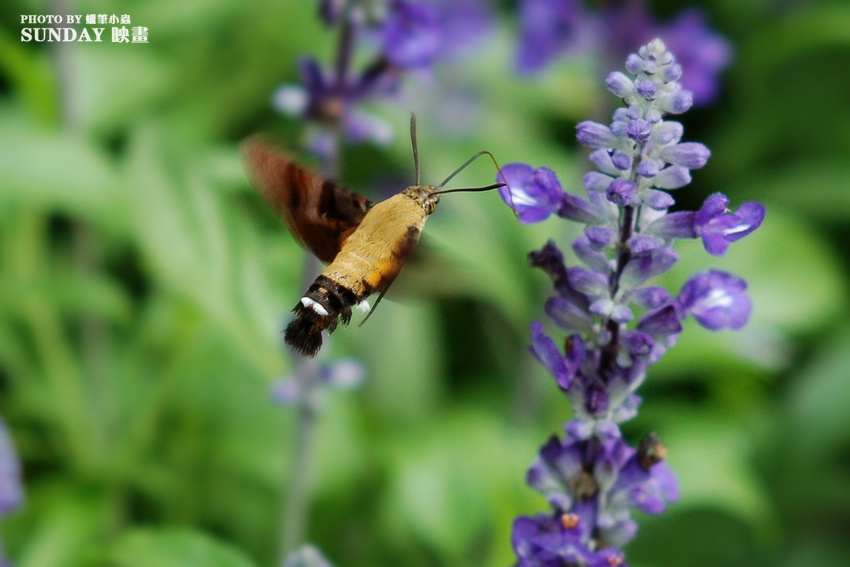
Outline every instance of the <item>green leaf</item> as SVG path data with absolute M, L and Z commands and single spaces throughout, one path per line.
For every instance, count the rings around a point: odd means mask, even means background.
M 789 416 L 792 420 L 794 447 L 799 453 L 797 459 L 805 461 L 817 458 L 824 459 L 829 451 L 839 452 L 850 443 L 850 414 L 847 410 L 847 402 L 850 398 L 850 380 L 848 380 L 848 368 L 850 368 L 850 328 L 845 328 L 840 331 L 823 347 L 822 351 L 810 365 L 796 378 L 795 385 L 789 394 L 790 406 Z
M 243 217 L 233 214 L 218 193 L 205 182 L 198 171 L 174 156 L 181 155 L 163 125 L 141 127 L 132 140 L 127 171 L 128 196 L 132 202 L 133 220 L 144 255 L 153 275 L 163 286 L 199 308 L 231 341 L 232 346 L 269 375 L 279 371 L 279 351 L 275 343 L 274 329 L 279 323 L 267 306 L 272 303 L 269 286 L 265 284 L 259 261 L 261 254 L 256 242 L 245 233 L 251 229 Z
M 72 52 L 68 60 L 68 74 L 75 80 L 67 81 L 68 97 L 76 106 L 70 111 L 76 113 L 87 131 L 102 134 L 110 134 L 134 121 L 141 110 L 147 108 L 173 94 L 174 82 L 170 66 L 173 62 L 168 59 L 156 57 L 146 46 L 132 46 L 117 44 L 107 46 L 95 44 Z
M 850 214 L 850 192 L 847 188 L 850 177 L 850 168 L 845 160 L 830 160 L 798 159 L 782 166 L 758 171 L 756 175 L 742 181 L 741 185 L 746 185 L 748 180 L 753 186 L 758 188 L 757 195 L 769 195 L 772 202 L 778 203 L 785 208 L 834 223 L 846 222 Z M 816 190 L 818 195 L 814 196 L 812 190 Z M 772 215 L 772 211 L 768 210 L 768 215 Z
M 108 564 L 117 567 L 193 567 L 252 567 L 256 564 L 233 546 L 218 541 L 202 532 L 186 528 L 139 528 L 124 533 L 107 551 Z
M 0 180 L 0 207 L 13 206 L 61 211 L 106 227 L 121 235 L 126 229 L 127 221 L 125 201 L 118 189 L 118 181 L 112 166 L 104 152 L 87 140 L 72 134 L 41 129 L 22 117 L 0 110 Z
M 746 57 L 739 62 L 739 66 L 765 74 L 780 73 L 790 59 L 813 52 L 850 47 L 850 9 L 845 5 L 823 6 L 809 10 L 801 10 L 786 14 L 786 18 L 778 23 L 759 27 L 746 52 Z M 764 75 L 752 73 L 753 85 L 758 85 L 758 80 Z
M 38 483 L 27 487 L 27 499 L 19 517 L 13 517 L 9 541 L 18 543 L 15 555 L 17 567 L 60 567 L 78 565 L 81 558 L 91 552 L 93 544 L 100 537 L 111 512 L 109 499 L 104 492 L 76 485 L 66 480 L 49 483 Z
M 57 119 L 58 111 L 57 96 L 51 62 L 46 51 L 29 49 L 27 43 L 21 42 L 19 38 L 7 34 L 5 29 L 0 28 L 0 72 L 19 93 L 23 103 L 29 112 L 42 124 L 53 124 Z
M 668 447 L 669 461 L 676 472 L 681 488 L 681 502 L 677 505 L 695 508 L 708 506 L 739 517 L 755 529 L 761 529 L 771 533 L 777 529 L 774 519 L 776 515 L 770 500 L 754 471 L 749 464 L 754 450 L 752 438 L 746 435 L 746 431 L 729 421 L 706 412 L 699 416 L 690 410 L 688 422 L 678 421 L 679 429 L 673 429 L 673 422 L 664 431 L 664 444 Z
M 485 537 L 490 538 L 495 518 L 501 518 L 509 526 L 523 499 L 533 493 L 523 482 L 526 468 L 533 457 L 540 440 L 510 426 L 486 409 L 467 402 L 461 410 L 441 413 L 430 425 L 422 427 L 419 435 L 415 432 L 391 436 L 392 453 L 389 457 L 394 467 L 390 485 L 383 496 L 384 519 L 399 538 L 412 534 L 440 552 L 443 564 L 491 564 L 476 545 Z

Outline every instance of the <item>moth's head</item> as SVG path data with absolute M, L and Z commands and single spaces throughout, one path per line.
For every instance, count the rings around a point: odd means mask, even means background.
M 414 186 L 408 187 L 405 191 L 406 194 L 423 208 L 426 214 L 429 215 L 435 210 L 440 198 L 440 187 L 430 185 L 428 186 Z

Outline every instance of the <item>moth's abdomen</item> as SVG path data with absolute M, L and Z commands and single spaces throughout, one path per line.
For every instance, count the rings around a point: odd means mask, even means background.
M 285 342 L 294 350 L 308 356 L 315 356 L 322 345 L 322 331 L 332 333 L 340 323 L 348 324 L 352 314 L 351 307 L 357 305 L 374 293 L 379 292 L 383 295 L 398 274 L 418 243 L 426 214 L 422 206 L 403 193 L 374 206 L 365 217 L 363 221 L 345 242 L 339 253 L 314 282 L 294 310 L 296 317 L 285 330 Z
M 330 335 L 339 324 L 348 325 L 352 315 L 351 307 L 358 304 L 365 297 L 358 297 L 356 293 L 323 275 L 319 275 L 294 309 L 295 319 L 286 327 L 284 341 L 294 350 L 306 356 L 314 357 L 322 346 L 322 331 L 327 330 Z

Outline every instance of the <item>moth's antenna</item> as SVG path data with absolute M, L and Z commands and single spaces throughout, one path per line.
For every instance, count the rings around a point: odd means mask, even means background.
M 420 169 L 418 147 L 417 139 L 416 122 L 415 114 L 411 113 L 410 126 L 410 130 L 415 172 L 415 182 L 414 186 L 420 186 Z

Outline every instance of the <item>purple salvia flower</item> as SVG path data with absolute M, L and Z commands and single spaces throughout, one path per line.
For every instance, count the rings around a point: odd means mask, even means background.
M 584 145 L 593 148 L 606 148 L 614 146 L 619 140 L 609 127 L 599 123 L 591 121 L 585 121 L 580 123 L 576 127 L 576 137 L 579 142 Z
M 683 315 L 693 315 L 700 324 L 711 330 L 719 330 L 726 328 L 737 330 L 743 327 L 748 320 L 752 309 L 751 301 L 745 292 L 747 285 L 743 280 L 726 272 L 711 270 L 692 277 L 683 287 L 679 294 L 678 299 Z
M 543 221 L 560 208 L 564 193 L 554 173 L 546 168 L 534 169 L 530 166 L 523 164 L 509 164 L 502 168 L 498 181 L 507 184 L 498 190 L 503 200 L 513 207 L 522 223 L 531 224 Z
M 521 222 L 535 222 L 555 215 L 585 225 L 584 234 L 572 242 L 572 250 L 583 266 L 566 266 L 560 250 L 551 243 L 529 255 L 530 263 L 550 274 L 556 294 L 545 302 L 545 314 L 568 336 L 563 343 L 543 333 L 543 323 L 533 322 L 531 351 L 548 370 L 572 404 L 574 417 L 564 427 L 567 439 L 551 438 L 527 474 L 528 484 L 545 495 L 553 514 L 519 518 L 514 524 L 513 543 L 520 565 L 620 565 L 624 560 L 620 549 L 638 532 L 631 510 L 657 515 L 678 498 L 678 485 L 672 470 L 663 460 L 666 451 L 653 435 L 636 450 L 623 439 L 619 425 L 635 416 L 642 399 L 634 391 L 645 381 L 649 369 L 678 341 L 684 317 L 691 316 L 708 329 L 742 328 L 752 309 L 743 280 L 724 272 L 711 271 L 691 277 L 677 296 L 647 281 L 670 270 L 680 258 L 672 246 L 678 238 L 702 238 L 708 252 L 721 255 L 731 243 L 754 231 L 764 219 L 764 206 L 748 201 L 731 213 L 728 199 L 720 193 L 710 196 L 699 211 L 667 212 L 674 202 L 668 192 L 689 184 L 692 170 L 704 167 L 711 153 L 702 143 L 682 142 L 683 124 L 665 118 L 690 108 L 692 97 L 678 82 L 683 70 L 660 40 L 654 40 L 627 59 L 626 71 L 610 74 L 606 85 L 626 104 L 615 111 L 610 126 L 588 121 L 576 126 L 577 140 L 593 149 L 589 158 L 598 169 L 583 176 L 588 199 L 566 192 L 550 170 L 522 164 L 507 164 L 499 180 L 512 184 L 510 190 L 503 188 L 503 199 L 516 210 Z
M 570 383 L 572 379 L 572 374 L 563 356 L 558 349 L 554 341 L 543 333 L 542 323 L 535 321 L 532 325 L 531 331 L 532 339 L 531 351 L 535 356 L 549 371 L 553 376 L 560 387 L 565 390 L 569 389 Z
M 618 152 L 612 153 L 606 150 L 602 149 L 592 152 L 588 157 L 599 170 L 611 176 L 616 176 L 621 174 L 621 172 L 631 167 L 631 157 L 622 152 Z
M 765 210 L 762 204 L 755 202 L 744 202 L 733 214 L 728 211 L 729 199 L 721 193 L 715 193 L 708 198 L 701 209 L 694 214 L 694 231 L 697 236 L 701 237 L 705 248 L 708 253 L 717 256 L 722 256 L 726 251 L 730 243 L 739 240 L 760 226 L 764 218 Z
M 643 159 L 635 170 L 642 177 L 647 178 L 651 178 L 659 174 L 660 168 L 659 163 L 655 160 L 647 159 Z
M 765 209 L 762 204 L 750 201 L 741 204 L 734 213 L 728 210 L 729 199 L 721 193 L 716 193 L 708 197 L 699 211 L 685 211 L 668 214 L 655 220 L 646 227 L 646 232 L 665 239 L 684 238 L 701 238 L 707 252 L 715 256 L 723 256 L 730 244 L 749 234 L 759 227 L 764 220 Z
M 636 234 L 627 240 L 627 244 L 633 255 L 638 256 L 648 254 L 656 251 L 663 247 L 664 243 L 663 239 L 656 237 L 640 234 Z
M 520 44 L 516 59 L 517 70 L 523 74 L 530 74 L 539 71 L 575 44 L 579 33 L 580 26 L 584 24 L 580 3 L 576 0 L 521 0 L 519 5 L 520 17 Z
M 593 248 L 598 251 L 604 250 L 610 246 L 613 242 L 615 237 L 615 233 L 610 227 L 592 226 L 585 229 L 585 235 L 588 241 Z
M 584 307 L 577 305 L 572 301 L 564 297 L 557 296 L 549 299 L 545 305 L 545 312 L 560 328 L 566 331 L 586 334 L 590 332 L 594 329 L 594 323 L 593 316 L 589 313 L 590 303 L 586 298 L 584 302 L 588 305 Z
M 651 101 L 655 99 L 658 93 L 658 85 L 652 81 L 641 79 L 634 82 L 634 92 L 648 101 Z
M 12 442 L 10 434 L 4 421 L 0 417 L 0 519 L 20 508 L 24 500 L 24 494 L 21 476 L 21 464 Z M 6 559 L 2 543 L 0 541 L 0 566 L 12 565 Z
M 690 183 L 691 179 L 689 169 L 685 167 L 676 165 L 672 165 L 661 170 L 652 180 L 652 185 L 659 189 L 670 190 L 680 188 Z
M 613 179 L 611 175 L 602 173 L 597 171 L 591 171 L 586 174 L 583 179 L 583 184 L 588 191 L 602 192 L 606 192 Z M 608 154 L 607 150 L 601 150 Z
M 666 162 L 671 164 L 683 166 L 688 169 L 697 169 L 703 167 L 706 163 L 710 155 L 710 151 L 703 144 L 697 143 L 681 143 L 673 146 L 666 147 L 659 153 L 659 157 Z
M 440 51 L 442 39 L 437 14 L 434 8 L 426 3 L 403 0 L 392 0 L 388 8 L 388 15 L 381 30 L 383 55 L 391 65 L 404 69 L 421 69 L 430 65 Z
M 365 378 L 365 370 L 361 362 L 352 358 L 344 358 L 329 364 L 312 363 L 303 365 L 297 375 L 287 375 L 275 381 L 271 388 L 271 396 L 274 401 L 285 406 L 295 406 L 304 404 L 315 410 L 321 409 L 324 403 L 325 393 L 329 388 L 343 390 L 354 389 L 360 386 Z
M 653 141 L 659 145 L 666 146 L 678 143 L 681 140 L 684 133 L 684 128 L 682 124 L 676 121 L 669 120 L 656 125 L 653 131 Z
M 308 146 L 318 155 L 328 155 L 335 150 L 335 126 L 339 126 L 346 140 L 354 143 L 371 142 L 384 146 L 393 140 L 394 134 L 388 122 L 357 109 L 358 101 L 375 96 L 382 96 L 396 87 L 389 81 L 390 77 L 385 74 L 386 80 L 376 80 L 369 83 L 349 81 L 339 82 L 332 72 L 324 71 L 313 58 L 302 58 L 299 63 L 299 70 L 302 86 L 285 85 L 277 89 L 272 96 L 272 104 L 275 109 L 285 114 L 298 117 L 316 126 L 309 137 Z
M 439 23 L 442 41 L 440 55 L 442 57 L 450 57 L 466 54 L 474 46 L 487 36 L 494 26 L 494 17 L 485 1 L 479 0 L 431 0 L 427 2 L 435 7 Z
M 645 229 L 645 233 L 671 240 L 677 238 L 696 238 L 697 234 L 695 224 L 695 212 L 691 211 L 683 211 L 668 214 L 652 221 Z
M 320 16 L 325 23 L 340 29 L 335 63 L 324 68 L 311 58 L 303 58 L 299 65 L 300 85 L 282 85 L 272 96 L 273 107 L 283 113 L 303 120 L 309 124 L 307 146 L 323 158 L 330 159 L 338 152 L 339 138 L 351 143 L 369 142 L 384 146 L 394 138 L 393 131 L 388 122 L 363 111 L 364 103 L 397 96 L 406 77 L 412 75 L 427 77 L 437 60 L 457 47 L 481 37 L 491 21 L 486 6 L 477 0 L 442 0 L 433 2 L 412 0 L 384 0 L 380 2 L 357 2 L 346 0 L 320 0 L 318 7 Z M 371 59 L 359 56 L 359 38 L 371 37 L 374 48 Z M 354 62 L 365 62 L 360 69 L 353 69 Z
M 682 317 L 675 305 L 671 304 L 644 314 L 640 319 L 636 327 L 638 331 L 647 333 L 653 340 L 653 347 L 647 359 L 651 363 L 655 363 L 662 357 L 664 353 L 675 345 L 682 330 L 681 321 Z
M 637 142 L 645 142 L 650 136 L 652 132 L 652 126 L 650 122 L 642 119 L 635 119 L 628 122 L 627 130 L 627 134 L 629 138 Z
M 640 307 L 651 309 L 657 308 L 669 302 L 671 298 L 670 292 L 664 288 L 660 287 L 646 287 L 633 290 L 628 294 L 627 299 Z
M 659 23 L 651 17 L 643 0 L 634 0 L 606 4 L 599 14 L 583 9 L 579 0 L 522 0 L 519 5 L 520 35 L 516 61 L 518 71 L 523 74 L 538 73 L 560 57 L 569 53 L 574 46 L 584 46 L 606 51 L 616 56 L 628 54 L 634 47 L 658 36 L 679 56 L 676 64 L 663 66 L 664 79 L 669 82 L 680 80 L 686 94 L 673 96 L 665 105 L 670 112 L 683 112 L 693 103 L 703 105 L 713 102 L 719 91 L 719 74 L 730 64 L 732 51 L 727 40 L 709 28 L 701 11 L 692 9 L 679 14 L 674 20 L 666 24 Z M 651 82 L 637 81 L 632 84 L 610 75 L 606 85 L 618 97 L 625 98 L 629 89 L 648 100 L 656 96 L 656 86 Z M 625 67 L 633 74 L 643 71 L 651 73 L 660 66 L 654 61 L 641 61 L 629 54 Z M 593 34 L 581 34 L 586 29 L 595 30 Z
M 606 189 L 606 196 L 608 200 L 617 205 L 623 206 L 632 205 L 637 191 L 637 187 L 635 183 L 626 179 L 618 178 L 611 182 Z
M 561 294 L 565 296 L 571 296 L 574 292 L 569 286 L 567 279 L 567 274 L 563 259 L 563 254 L 553 241 L 549 240 L 540 250 L 532 251 L 528 256 L 529 265 L 542 269 L 550 276 L 553 281 L 553 287 Z
M 526 481 L 533 488 L 545 496 L 553 507 L 560 510 L 569 510 L 577 497 L 574 489 L 576 480 L 583 474 L 582 447 L 578 441 L 562 443 L 556 436 L 552 436 L 546 444 L 541 448 L 539 457 L 527 472 Z
M 674 199 L 666 192 L 653 189 L 648 189 L 642 192 L 641 199 L 642 203 L 651 209 L 658 211 L 665 211 L 675 203 Z
M 666 272 L 678 261 L 679 257 L 677 253 L 670 247 L 657 249 L 647 254 L 635 255 L 626 262 L 622 269 L 619 285 L 626 290 L 630 290 L 642 285 L 648 279 L 652 277 Z
M 512 532 L 512 544 L 519 561 L 517 567 L 556 567 L 564 565 L 599 565 L 594 554 L 583 541 L 580 517 L 576 514 L 566 514 L 551 516 L 540 514 L 533 518 L 521 517 L 515 520 Z
M 692 9 L 683 13 L 659 32 L 671 51 L 675 52 L 681 64 L 682 85 L 693 94 L 694 103 L 703 105 L 714 101 L 718 95 L 719 87 L 718 75 L 728 66 L 732 58 L 732 50 L 729 43 L 725 38 L 714 32 L 706 24 L 704 14 L 698 10 Z
M 572 287 L 580 292 L 592 297 L 596 297 L 607 296 L 609 291 L 608 278 L 605 272 L 601 273 L 580 267 L 568 268 L 568 280 Z
M 606 86 L 611 93 L 620 98 L 625 98 L 633 95 L 636 87 L 634 82 L 630 78 L 620 71 L 617 71 L 610 73 L 606 79 Z
M 608 258 L 602 251 L 606 246 L 610 244 L 612 235 L 606 230 L 599 227 L 591 227 L 585 231 L 585 236 L 580 237 L 573 242 L 572 249 L 583 262 L 596 272 L 604 274 L 609 274 L 613 272 L 613 267 Z M 590 235 L 595 235 L 599 240 L 593 240 Z
M 612 203 L 608 203 L 610 207 L 605 204 L 604 196 L 600 197 L 601 194 L 597 192 L 590 192 L 588 201 L 572 193 L 563 192 L 562 199 L 556 214 L 563 218 L 590 225 L 604 225 L 609 221 L 613 220 L 616 215 L 616 208 Z
M 0 418 L 0 518 L 5 516 L 16 510 L 22 505 L 24 496 L 21 478 L 21 468 L 19 459 L 13 445 L 11 437 L 4 421 Z

